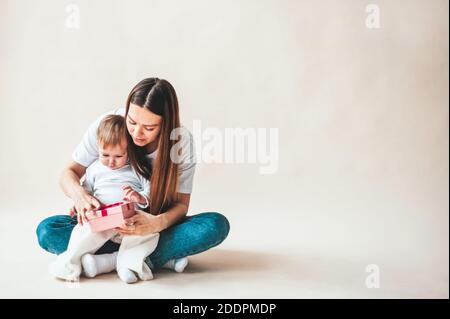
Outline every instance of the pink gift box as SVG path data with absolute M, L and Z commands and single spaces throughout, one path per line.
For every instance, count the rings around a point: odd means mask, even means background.
M 134 203 L 128 202 L 118 202 L 113 204 L 112 204 L 101 207 L 100 209 L 86 214 L 90 224 L 92 232 L 97 232 L 115 228 L 121 226 L 124 222 L 124 220 L 134 215 L 135 213 L 135 208 Z

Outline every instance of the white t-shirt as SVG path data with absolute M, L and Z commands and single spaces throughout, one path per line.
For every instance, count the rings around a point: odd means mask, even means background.
M 98 159 L 86 169 L 86 177 L 83 183 L 83 187 L 103 204 L 105 205 L 123 201 L 124 192 L 122 189 L 123 186 L 130 186 L 146 198 L 146 204 L 138 204 L 139 207 L 143 209 L 148 207 L 148 200 L 150 184 L 148 180 L 141 176 L 134 170 L 130 164 L 125 165 L 118 169 L 112 169 L 102 164 Z
M 181 135 L 181 141 L 179 142 L 184 151 L 183 151 L 179 160 L 179 185 L 178 192 L 188 194 L 192 193 L 193 183 L 196 161 L 193 136 L 189 130 L 182 125 L 179 131 Z M 78 145 L 72 155 L 72 159 L 83 166 L 88 167 L 99 158 L 99 153 L 96 135 L 97 128 L 104 117 L 111 114 L 117 114 L 125 116 L 125 108 L 122 107 L 102 115 L 95 121 L 91 124 Z M 156 157 L 158 150 L 157 148 L 153 153 L 148 154 L 147 156 L 152 162 Z

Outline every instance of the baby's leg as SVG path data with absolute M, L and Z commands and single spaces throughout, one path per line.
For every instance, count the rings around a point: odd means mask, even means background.
M 92 232 L 88 225 L 83 226 L 78 224 L 75 227 L 72 233 L 67 250 L 63 253 L 57 256 L 56 261 L 49 265 L 49 272 L 56 277 L 62 279 L 74 281 L 78 280 L 81 273 L 81 257 L 88 253 L 93 253 L 101 247 L 113 235 L 114 231 Z
M 150 255 L 155 249 L 158 243 L 159 237 L 159 233 L 142 236 L 124 236 L 118 253 L 117 262 L 117 270 L 121 279 L 127 282 L 126 278 L 131 279 L 130 271 L 137 273 L 137 274 L 141 280 L 148 280 L 153 279 L 152 271 L 144 261 L 146 257 Z M 120 275 L 122 274 L 124 278 Z

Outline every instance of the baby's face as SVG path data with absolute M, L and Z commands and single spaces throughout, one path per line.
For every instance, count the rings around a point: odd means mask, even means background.
M 122 167 L 127 164 L 128 159 L 127 154 L 127 142 L 122 143 L 114 146 L 104 145 L 99 145 L 99 158 L 102 164 L 112 169 L 118 169 Z

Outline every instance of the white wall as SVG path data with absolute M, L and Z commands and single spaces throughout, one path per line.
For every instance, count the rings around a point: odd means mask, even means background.
M 333 248 L 338 253 L 379 254 L 395 260 L 399 258 L 445 275 L 448 295 L 448 211 L 449 207 L 448 90 L 448 2 L 444 0 L 363 1 L 359 0 L 287 1 L 143 1 L 72 0 L 22 1 L 2 0 L 0 4 L 0 178 L 0 198 L 8 208 L 27 206 L 30 214 L 47 215 L 49 211 L 64 211 L 69 203 L 57 186 L 58 175 L 89 123 L 102 113 L 123 104 L 131 87 L 145 77 L 156 76 L 169 80 L 177 90 L 183 123 L 192 129 L 193 120 L 198 119 L 207 127 L 279 127 L 279 171 L 272 175 L 259 175 L 257 165 L 218 164 L 200 165 L 196 175 L 190 213 L 211 210 L 221 211 L 229 217 L 236 232 L 247 231 L 253 220 L 280 231 L 274 241 L 297 242 L 302 248 L 324 246 Z M 367 29 L 365 6 L 370 3 L 378 4 L 381 11 L 381 29 Z M 80 29 L 66 28 L 66 5 L 75 3 L 80 8 Z M 230 242 L 239 242 L 239 237 L 230 237 Z

